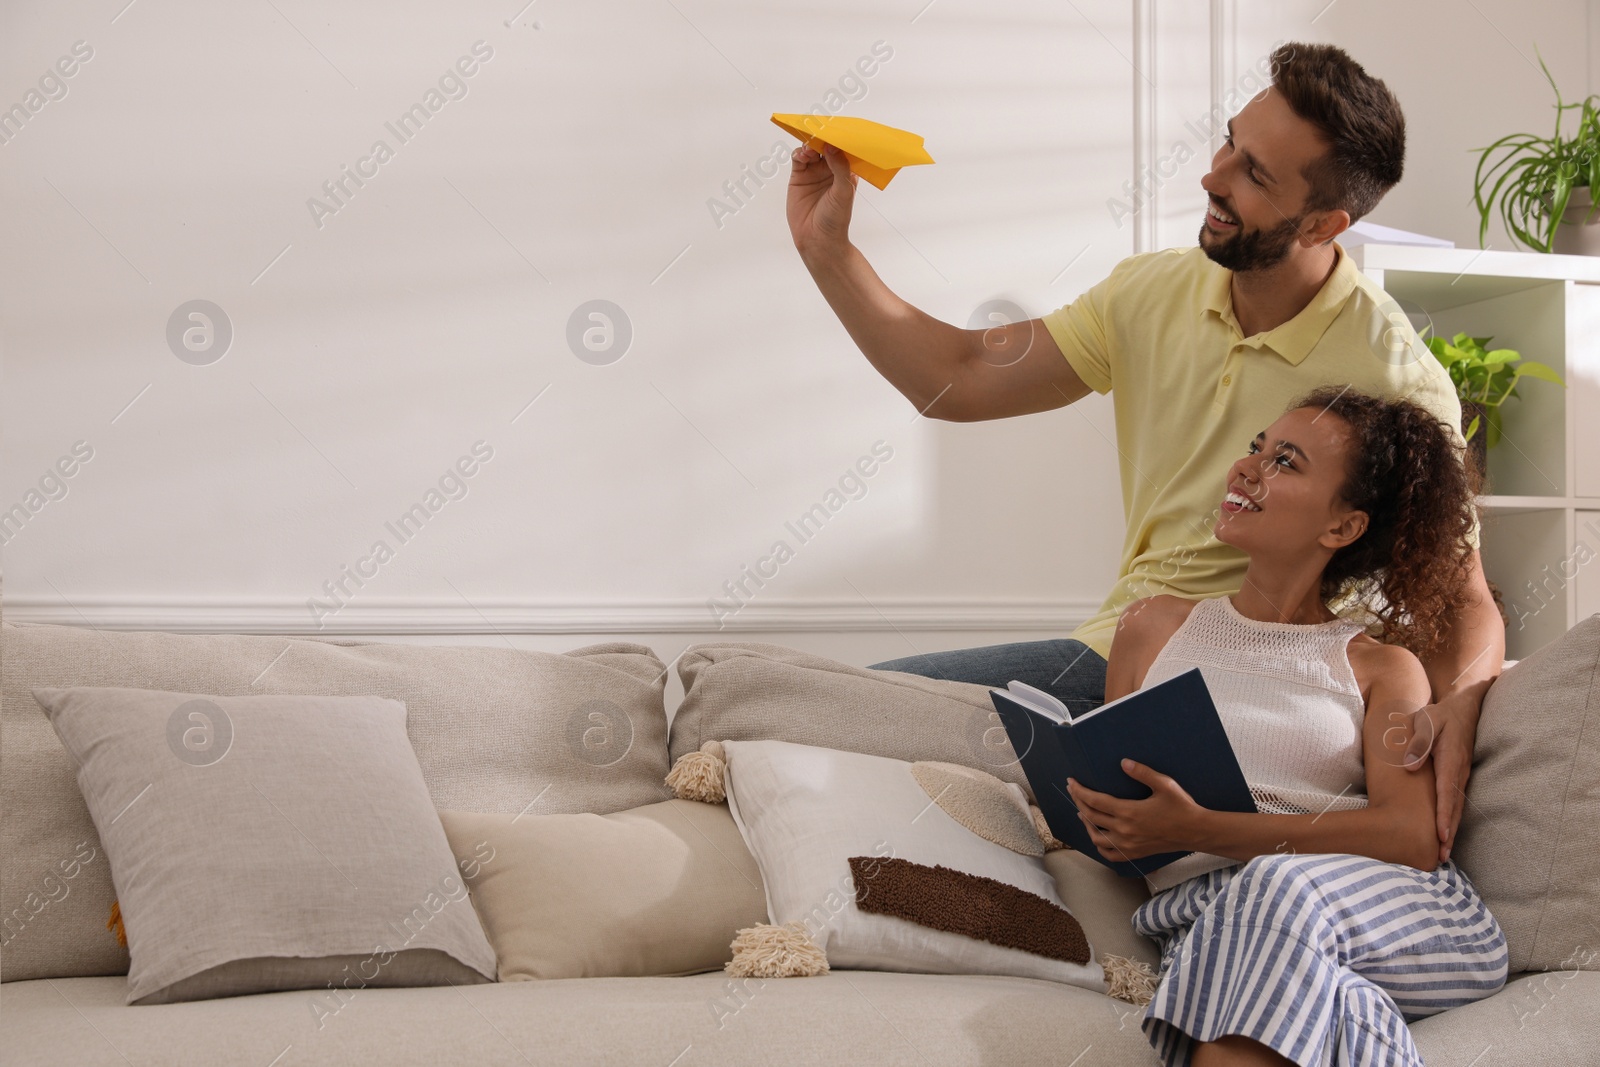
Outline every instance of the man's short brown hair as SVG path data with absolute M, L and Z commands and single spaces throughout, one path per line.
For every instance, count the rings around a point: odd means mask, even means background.
M 1371 76 L 1343 50 L 1332 45 L 1292 43 L 1281 44 L 1271 55 L 1273 87 L 1283 95 L 1294 114 L 1316 127 L 1329 146 L 1326 152 L 1303 172 L 1311 187 L 1305 209 L 1315 211 L 1344 209 L 1353 222 L 1369 213 L 1402 176 L 1405 150 L 1405 119 L 1398 101 L 1384 82 Z

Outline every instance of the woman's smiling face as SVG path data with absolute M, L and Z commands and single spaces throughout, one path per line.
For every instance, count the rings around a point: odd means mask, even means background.
M 1320 548 L 1329 553 L 1355 540 L 1366 528 L 1367 514 L 1349 507 L 1342 498 L 1351 444 L 1350 427 L 1336 414 L 1317 408 L 1297 408 L 1284 414 L 1248 444 L 1247 453 L 1231 466 L 1214 531 L 1218 539 L 1251 555 L 1295 557 Z

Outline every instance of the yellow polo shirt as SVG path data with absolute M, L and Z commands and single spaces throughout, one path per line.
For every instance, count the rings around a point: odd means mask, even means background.
M 1226 473 L 1255 437 L 1283 413 L 1291 401 L 1321 385 L 1343 385 L 1375 395 L 1410 398 L 1460 432 L 1460 405 L 1448 374 L 1420 341 L 1387 293 L 1361 273 L 1336 241 L 1337 265 L 1317 295 L 1295 317 L 1271 330 L 1244 338 L 1231 306 L 1231 271 L 1214 263 L 1199 246 L 1131 256 L 1072 303 L 1043 316 L 1043 322 L 1072 367 L 1089 387 L 1113 397 L 1126 532 L 1118 579 L 1099 611 L 1071 635 L 1108 657 L 1118 616 L 1134 600 L 1163 593 L 1196 599 L 1237 592 L 1248 560 L 1242 552 L 1217 540 L 1211 530 L 1226 490 Z

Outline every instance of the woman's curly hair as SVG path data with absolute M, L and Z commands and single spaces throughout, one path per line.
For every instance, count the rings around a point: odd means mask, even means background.
M 1456 434 L 1430 412 L 1411 401 L 1383 399 L 1345 388 L 1323 387 L 1299 399 L 1289 409 L 1315 407 L 1338 417 L 1351 428 L 1351 442 L 1341 500 L 1369 515 L 1367 530 L 1355 541 L 1335 551 L 1322 574 L 1322 597 L 1330 603 L 1346 598 L 1364 599 L 1371 614 L 1373 635 L 1386 643 L 1401 644 L 1422 659 L 1437 649 L 1452 620 L 1467 599 L 1473 547 L 1467 538 L 1475 523 L 1478 480 L 1466 468 Z

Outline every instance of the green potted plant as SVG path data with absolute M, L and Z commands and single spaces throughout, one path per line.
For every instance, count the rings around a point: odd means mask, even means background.
M 1461 404 L 1464 436 L 1467 444 L 1466 460 L 1473 479 L 1475 492 L 1483 492 L 1487 478 L 1487 449 L 1499 443 L 1503 436 L 1500 409 L 1508 397 L 1519 397 L 1517 382 L 1525 376 L 1548 381 L 1565 387 L 1565 383 L 1555 371 L 1543 363 L 1523 359 L 1517 351 L 1508 348 L 1486 349 L 1493 337 L 1474 337 L 1458 332 L 1449 342 L 1438 336 L 1428 337 L 1432 327 L 1430 322 L 1419 333 L 1435 357 L 1448 370 Z M 1502 592 L 1492 580 L 1487 585 L 1503 623 L 1510 622 Z
M 1563 379 L 1548 365 L 1522 358 L 1519 352 L 1508 348 L 1486 349 L 1493 337 L 1472 337 L 1465 333 L 1458 333 L 1449 341 L 1437 336 L 1425 338 L 1429 349 L 1450 374 L 1462 406 L 1463 434 L 1467 441 L 1469 457 L 1481 480 L 1486 473 L 1487 449 L 1498 444 L 1502 437 L 1501 407 L 1509 397 L 1521 398 L 1516 386 L 1524 376 L 1565 386 Z
M 1578 103 L 1565 103 L 1541 56 L 1539 62 L 1556 95 L 1556 125 L 1550 138 L 1531 134 L 1508 134 L 1482 150 L 1475 174 L 1474 202 L 1480 214 L 1480 248 L 1492 214 L 1497 206 L 1506 229 L 1514 240 L 1536 251 L 1594 255 L 1600 254 L 1600 204 L 1593 199 L 1593 190 L 1600 187 L 1600 109 L 1593 94 Z M 1566 110 L 1579 109 L 1578 127 L 1570 139 L 1563 137 L 1561 127 Z

